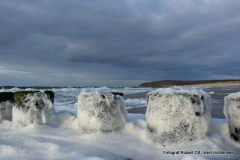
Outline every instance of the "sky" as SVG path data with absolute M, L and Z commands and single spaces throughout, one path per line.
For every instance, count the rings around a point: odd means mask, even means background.
M 240 79 L 240 0 L 153 0 L 149 1 L 143 0 L 42 0 L 35 1 L 31 0 L 0 0 L 0 85 L 30 86 L 34 85 L 43 86 L 136 86 L 143 82 L 163 80 L 196 80 L 219 79 Z

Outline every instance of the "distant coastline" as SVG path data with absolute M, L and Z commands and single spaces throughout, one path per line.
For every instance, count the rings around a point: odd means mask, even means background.
M 180 86 L 191 86 L 208 85 L 227 85 L 236 84 L 240 84 L 240 79 L 236 80 L 205 80 L 189 81 L 173 80 L 168 80 L 156 81 L 143 83 L 139 84 L 139 87 L 163 87 Z

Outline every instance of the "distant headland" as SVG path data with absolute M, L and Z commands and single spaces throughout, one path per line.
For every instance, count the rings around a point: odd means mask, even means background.
M 190 81 L 174 80 L 168 80 L 156 81 L 143 83 L 139 84 L 139 87 L 164 87 L 179 86 L 183 86 L 200 85 L 219 85 L 236 84 L 240 84 L 240 79 L 236 80 L 202 80 Z

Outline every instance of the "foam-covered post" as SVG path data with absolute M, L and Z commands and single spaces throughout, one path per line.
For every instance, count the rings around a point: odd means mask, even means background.
M 20 92 L 15 92 L 14 97 L 13 117 L 13 123 L 16 124 L 23 126 L 27 126 L 29 124 L 35 123 L 44 124 L 48 124 L 50 121 L 52 115 L 54 115 L 54 106 L 53 108 L 54 93 L 51 91 L 40 92 L 38 91 L 18 91 Z
M 236 93 L 234 93 L 230 94 L 224 98 L 224 113 L 227 119 L 230 133 L 230 137 L 236 141 L 240 142 L 240 92 Z
M 4 119 L 8 120 L 12 120 L 12 110 L 14 98 L 14 93 L 10 92 L 0 92 L 0 120 Z
M 125 104 L 122 96 L 118 94 L 111 93 L 89 92 L 83 92 L 79 95 L 78 100 L 78 116 L 77 114 L 78 120 L 79 128 L 82 133 L 89 133 L 101 131 L 102 132 L 109 132 L 123 128 L 126 122 L 127 114 L 127 112 Z
M 147 125 L 147 134 L 154 143 L 159 144 L 164 147 L 172 147 L 188 145 L 194 144 L 197 141 L 204 138 L 209 131 L 211 120 L 211 100 L 209 95 L 205 92 L 201 90 L 170 89 L 159 89 L 155 91 L 148 93 L 147 98 L 148 103 L 146 115 Z

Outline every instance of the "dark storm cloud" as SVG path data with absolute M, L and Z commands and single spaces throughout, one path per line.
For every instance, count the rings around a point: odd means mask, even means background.
M 127 85 L 135 85 L 140 82 L 144 81 L 166 79 L 191 79 L 240 78 L 240 8 L 240 2 L 236 0 L 185 0 L 181 1 L 175 0 L 155 0 L 151 1 L 139 0 L 123 0 L 119 1 L 107 0 L 97 1 L 99 0 L 88 1 L 72 0 L 68 1 L 62 0 L 43 0 L 39 1 L 25 0 L 2 0 L 0 4 L 0 67 L 0 74 L 4 76 L 0 83 L 5 83 L 8 76 L 10 80 L 14 76 L 20 78 L 19 84 L 26 85 L 25 81 L 33 81 L 37 84 L 41 83 L 45 84 L 74 85 L 89 85 L 93 84 L 100 85 Z M 39 80 L 39 76 L 47 80 Z

